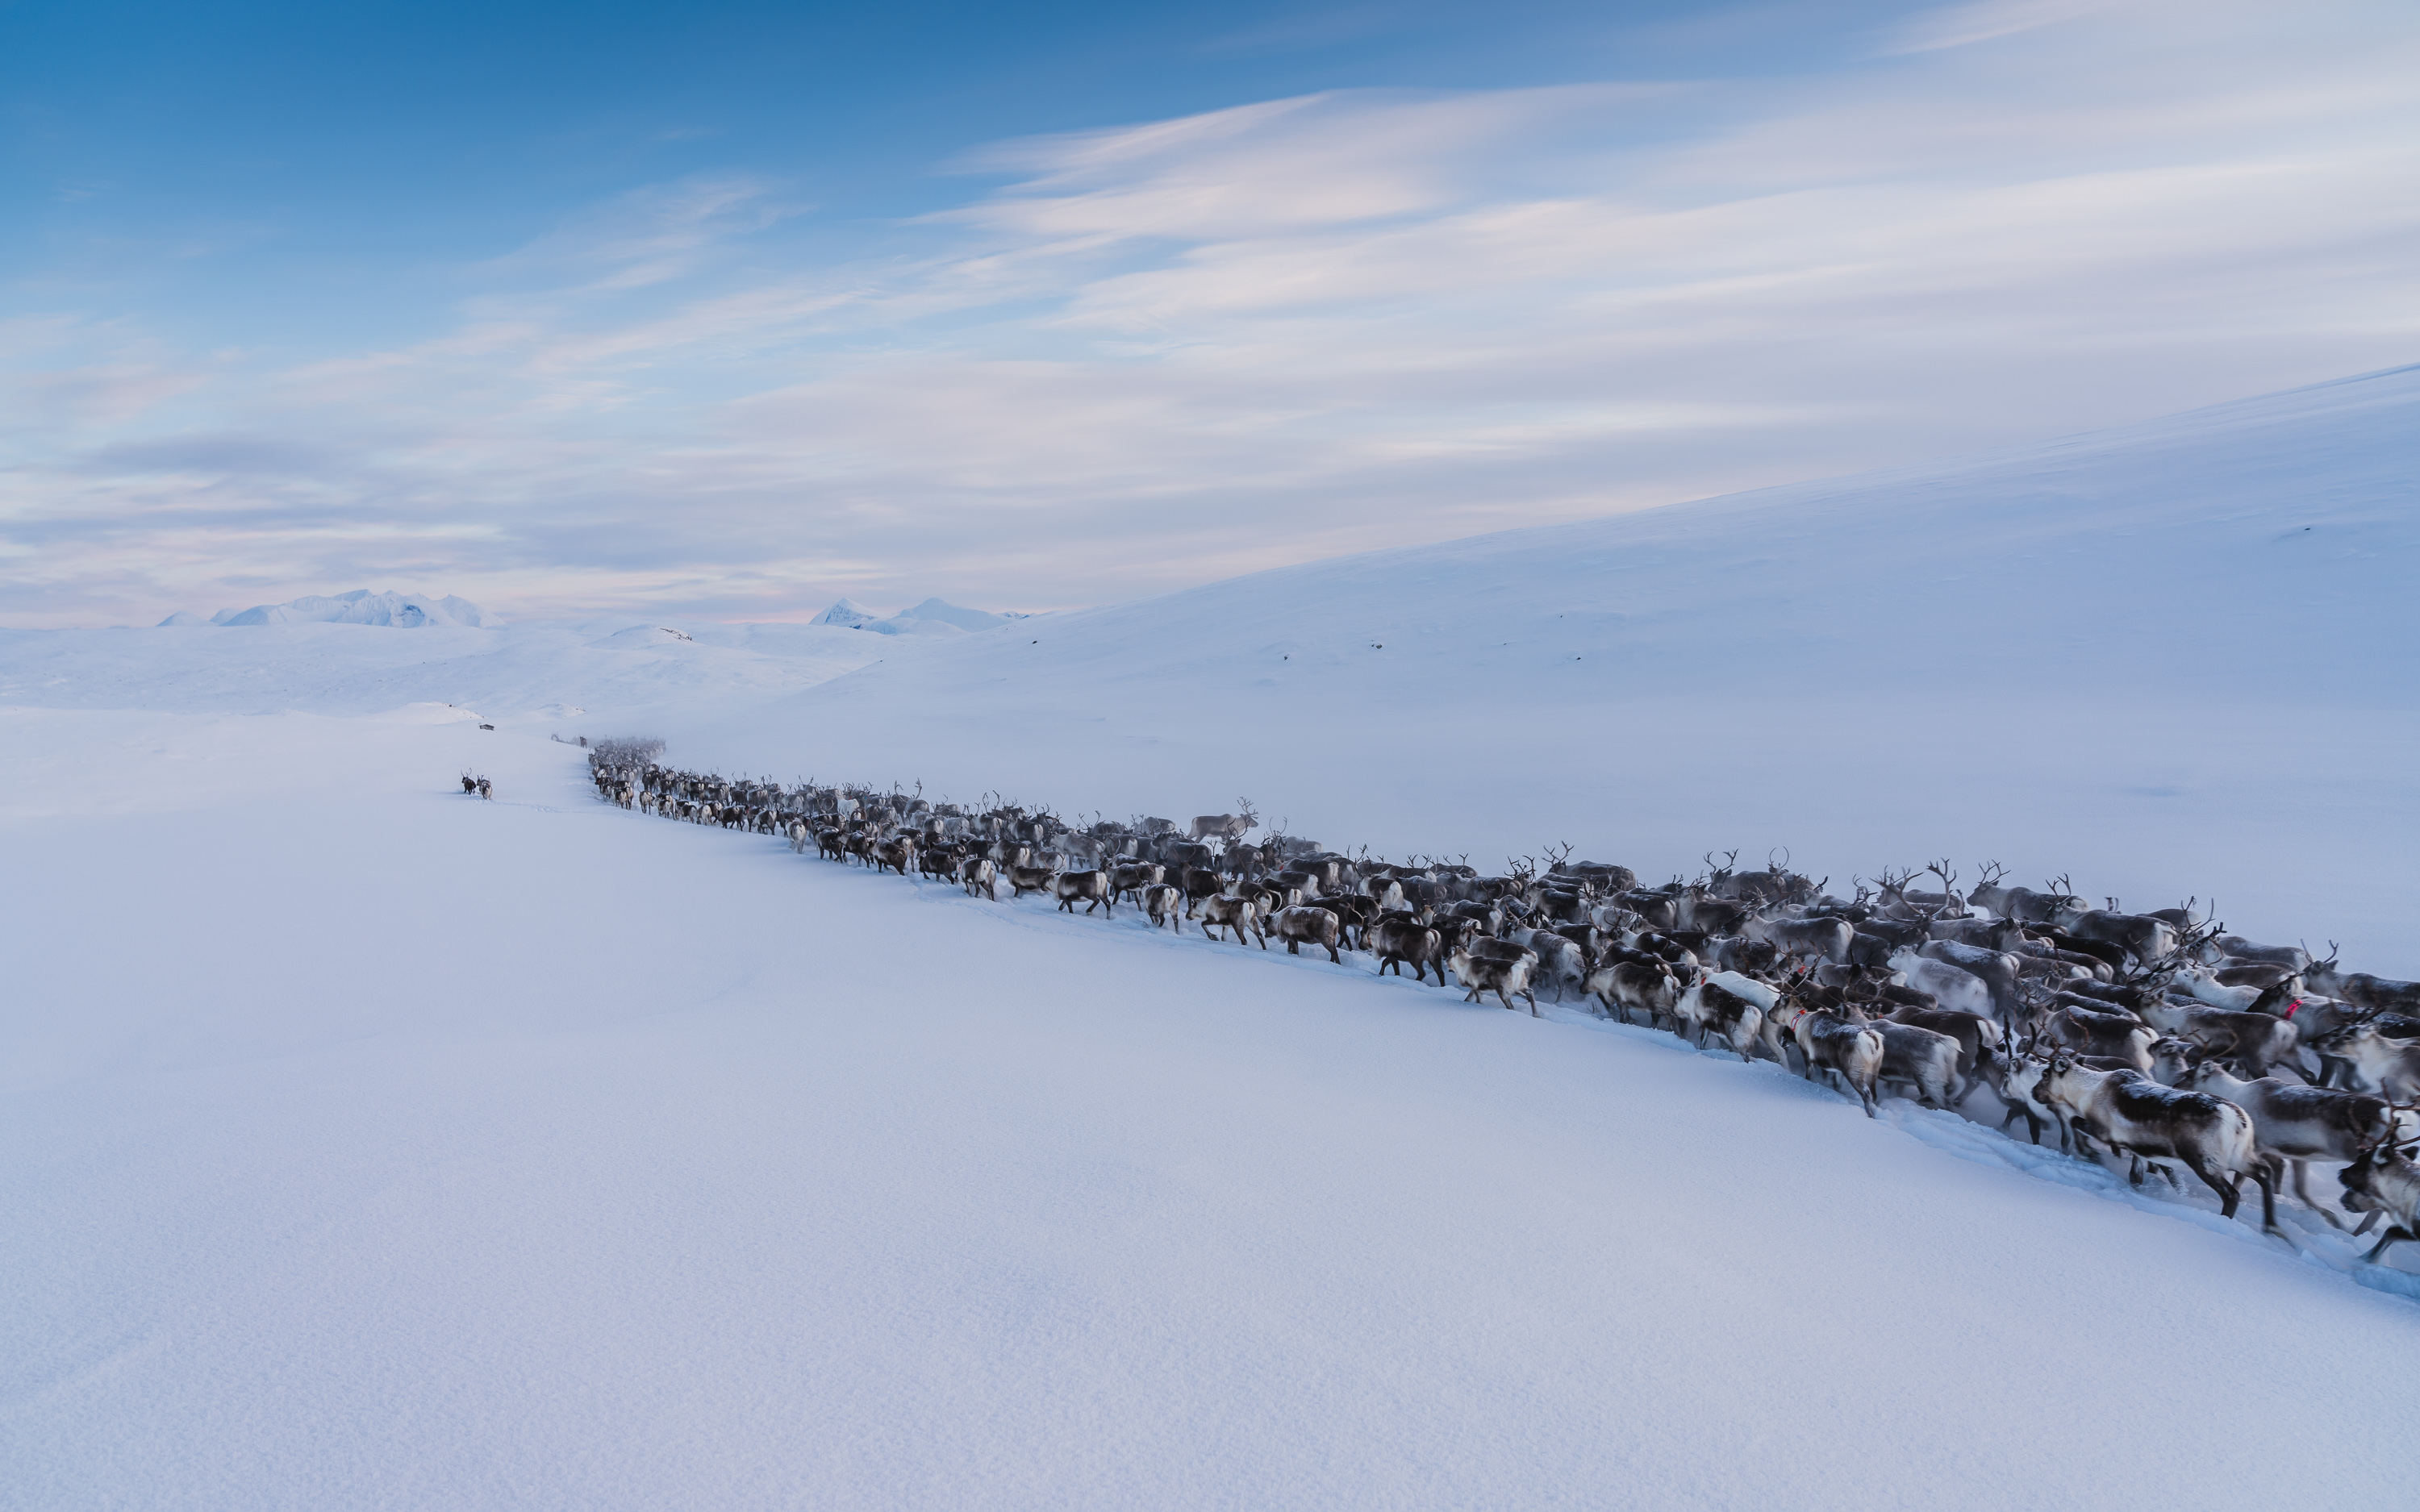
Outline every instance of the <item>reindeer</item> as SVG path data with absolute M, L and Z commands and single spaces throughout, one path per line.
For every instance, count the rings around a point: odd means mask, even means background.
M 1552 983 L 1552 1000 L 1562 1001 L 1569 995 L 1580 995 L 1590 974 L 1584 953 L 1576 943 L 1558 933 L 1542 929 L 1510 928 L 1499 936 L 1534 952 L 1540 961 L 1532 975 L 1532 983 Z
M 2378 1097 L 2286 1083 L 2272 1077 L 2245 1081 L 2228 1074 L 2216 1061 L 2204 1061 L 2188 1072 L 2179 1085 L 2223 1099 L 2242 1108 L 2252 1117 L 2257 1149 L 2272 1163 L 2273 1180 L 2289 1167 L 2293 1193 L 2335 1227 L 2344 1227 L 2341 1220 L 2309 1195 L 2305 1179 L 2309 1160 L 2355 1162 L 2366 1149 L 2392 1139 L 2399 1131 L 2391 1104 Z
M 2140 965 L 2147 967 L 2177 951 L 2180 933 L 2167 921 L 2149 916 L 2130 914 L 2109 909 L 2096 910 L 2076 907 L 2065 908 L 2056 921 L 2065 933 L 2082 939 L 2096 940 L 2119 948 Z M 2070 900 L 2071 903 L 2080 904 L 2082 900 Z
M 470 770 L 465 769 L 460 776 L 460 783 L 464 796 L 475 795 L 477 792 L 478 782 Z
M 1167 884 L 1152 884 L 1141 890 L 1141 902 L 1152 928 L 1156 929 L 1164 923 L 1173 932 L 1181 932 L 1186 900 L 1182 888 Z
M 1940 893 L 1915 892 L 1902 889 L 1902 901 L 1934 916 L 1962 917 L 1966 913 L 1966 901 L 1956 889 L 1958 873 L 1950 868 L 1947 857 L 1927 864 L 1923 872 L 1938 876 L 1944 885 Z
M 1243 944 L 1248 931 L 1259 939 L 1263 949 L 1267 949 L 1265 933 L 1260 927 L 1261 911 L 1256 901 L 1250 898 L 1219 893 L 1200 901 L 1201 915 L 1200 923 L 1205 937 L 1215 941 L 1220 938 L 1213 930 L 1227 929 L 1233 930 L 1236 943 Z
M 968 896 L 971 897 L 980 889 L 989 901 L 997 902 L 998 871 L 995 863 L 987 857 L 978 855 L 971 855 L 959 858 L 956 875 Z
M 1590 977 L 1584 986 L 1603 1003 L 1606 1014 L 1619 1014 L 1624 1024 L 1632 1023 L 1632 1009 L 1645 1011 L 1651 1026 L 1675 1015 L 1682 990 L 1668 964 L 1651 953 L 1627 950 Z
M 1760 1039 L 1765 1017 L 1779 1002 L 1779 995 L 1773 987 L 1735 972 L 1720 971 L 1708 974 L 1679 997 L 1672 1011 L 1683 1030 L 1703 1049 L 1710 1032 L 1723 1040 L 1745 1060 L 1750 1058 L 1749 1048 Z
M 2028 924 L 2046 925 L 2052 923 L 2076 901 L 2071 881 L 2064 875 L 2046 882 L 2046 890 L 2039 891 L 2022 887 L 2010 887 L 1999 884 L 2006 872 L 1997 862 L 1984 863 L 1985 881 L 1969 892 L 1970 901 L 1992 910 L 2005 918 Z
M 2288 1021 L 2264 1013 L 2190 1007 L 2161 1001 L 2147 1004 L 2140 1011 L 2145 1024 L 2201 1046 L 2207 1054 L 2237 1059 L 2254 1080 L 2267 1076 L 2273 1064 L 2294 1064 L 2300 1038 Z
M 2042 1100 L 2040 1084 L 2049 1066 L 2046 1059 L 2025 1053 L 2008 1053 L 1984 1067 L 2007 1110 L 1999 1126 L 2003 1134 L 2012 1120 L 2022 1116 L 2028 1123 L 2030 1142 L 2039 1146 L 2042 1124 L 2047 1120 L 2058 1131 L 2060 1150 L 2071 1149 L 2074 1140 L 2065 1111 Z
M 1811 1080 L 1820 1068 L 1846 1084 L 1857 1096 L 1869 1118 L 1877 1117 L 1877 1084 L 1886 1052 L 1884 1036 L 1878 1029 L 1826 1011 L 1799 1011 L 1790 1026 L 1806 1062 L 1801 1074 Z
M 2391 1139 L 2365 1149 L 2355 1161 L 2339 1173 L 2345 1208 L 2367 1214 L 2356 1233 L 2365 1232 L 2382 1213 L 2393 1220 L 2379 1242 L 2366 1257 L 2367 1263 L 2377 1264 L 2395 1242 L 2420 1238 L 2420 1168 L 2412 1165 L 2410 1148 L 2398 1149 Z
M 2213 932 L 2200 941 L 2193 953 L 2205 965 L 2217 966 L 2228 964 L 2259 964 L 2285 965 L 2297 972 L 2308 970 L 2317 965 L 2308 950 L 2302 946 L 2261 946 L 2241 935 Z
M 2171 985 L 2208 1006 L 2238 1011 L 2268 1011 L 2260 1006 L 2266 1001 L 2282 1012 L 2286 1004 L 2302 994 L 2301 977 L 2290 972 L 2256 986 L 2249 983 L 2228 984 L 2221 982 L 2216 972 L 2192 965 L 2179 965 L 2167 979 Z M 2262 975 L 2285 969 L 2277 966 L 2257 966 L 2250 969 Z
M 1051 890 L 1058 903 L 1058 910 L 1073 913 L 1076 902 L 1085 902 L 1084 913 L 1089 916 L 1096 906 L 1103 909 L 1105 918 L 1114 918 L 1114 899 L 1109 887 L 1109 874 L 1097 869 L 1061 872 L 1052 879 Z
M 1129 894 L 1140 894 L 1144 888 L 1164 883 L 1166 872 L 1165 866 L 1154 863 L 1134 862 L 1117 865 L 1110 872 L 1110 885 L 1113 897 L 1125 898 Z
M 476 779 L 475 785 L 478 796 L 484 800 L 492 800 L 493 795 L 492 785 L 489 779 L 482 776 Z
M 912 841 L 902 837 L 879 844 L 874 851 L 876 872 L 896 871 L 904 879 L 916 858 L 916 847 Z
M 1384 975 L 1391 964 L 1398 978 L 1403 964 L 1413 964 L 1417 980 L 1424 982 L 1429 966 L 1436 968 L 1440 986 L 1446 984 L 1446 965 L 1443 936 L 1438 930 L 1421 924 L 1408 913 L 1383 913 L 1365 932 L 1365 939 L 1377 957 L 1379 974 Z
M 1958 1038 L 1892 1017 L 1881 1020 L 1866 1019 L 1852 1009 L 1851 1021 L 1862 1020 L 1883 1038 L 1884 1056 L 1878 1074 L 1880 1080 L 1903 1082 L 1915 1088 L 1920 1103 L 1944 1109 L 1955 1108 L 1969 1088 L 1959 1069 L 1966 1053 Z
M 1189 840 L 1199 841 L 1214 839 L 1226 842 L 1238 841 L 1260 824 L 1250 799 L 1239 799 L 1240 813 L 1197 816 L 1192 819 L 1187 835 Z
M 1196 905 L 1225 891 L 1225 882 L 1215 870 L 1187 866 L 1180 869 L 1174 880 L 1187 898 L 1187 918 L 1191 918 Z
M 2226 1219 L 2237 1214 L 2242 1178 L 2252 1175 L 2263 1194 L 2263 1228 L 2277 1233 L 2271 1167 L 2257 1154 L 2252 1117 L 2240 1106 L 2204 1093 L 2167 1088 L 2129 1072 L 2087 1070 L 2064 1051 L 2055 1052 L 2039 1086 L 2038 1095 L 2113 1150 L 2131 1157 L 2130 1181 L 2141 1185 L 2144 1160 L 2173 1160 L 2184 1165 L 2218 1195 Z
M 2348 1063 L 2351 1079 L 2367 1089 L 2399 1102 L 2420 1098 L 2420 1042 L 2391 1039 L 2381 1032 L 2375 1022 L 2360 1020 L 2314 1040 L 2313 1047 L 2323 1055 Z
M 1929 995 L 1942 1007 L 1988 1014 L 1996 1012 L 1999 1006 L 1990 984 L 1962 965 L 1923 955 L 1914 949 L 1901 948 L 1888 956 L 1888 968 L 1904 976 L 1906 984 Z
M 2331 954 L 2325 960 L 2308 964 L 2306 980 L 2315 991 L 2367 1010 L 2420 1014 L 2420 981 L 2387 979 L 2366 973 L 2344 973 L 2338 968 L 2335 942 L 2331 941 Z
M 1326 949 L 1332 964 L 1342 964 L 1338 947 L 1342 933 L 1342 921 L 1339 915 L 1327 909 L 1309 906 L 1292 906 L 1279 909 L 1271 919 L 1269 933 L 1286 943 L 1288 954 L 1298 955 L 1300 944 L 1309 943 Z
M 1949 1037 L 1960 1048 L 1955 1070 L 1963 1077 L 1971 1078 L 1982 1063 L 2004 1043 L 2003 1027 L 1990 1016 L 1963 1011 L 1900 1005 L 1886 1015 L 1889 1022 L 1914 1026 Z
M 2082 1051 L 2087 1056 L 2107 1057 L 2148 1074 L 2155 1066 L 2151 1048 L 2158 1036 L 2151 1027 L 2130 1015 L 2096 1011 L 2070 1004 L 2058 1007 L 2040 1023 L 2040 1038 L 2071 1051 Z
M 1480 935 L 1453 951 L 1448 964 L 1467 990 L 1466 1002 L 1479 1003 L 1483 993 L 1495 992 L 1508 1011 L 1512 1008 L 1511 996 L 1516 994 L 1526 998 L 1534 1016 L 1542 1016 L 1528 981 L 1537 963 L 1537 956 L 1524 949 L 1511 959 L 1475 952 L 1482 943 L 1503 944 Z
M 1342 941 L 1346 949 L 1367 949 L 1367 930 L 1377 919 L 1379 909 L 1372 900 L 1357 893 L 1340 892 L 1306 902 L 1310 904 L 1336 915 L 1340 921 Z
M 1767 915 L 1748 918 L 1742 923 L 1741 932 L 1748 938 L 1771 945 L 1781 951 L 1808 961 L 1820 959 L 1838 964 L 1847 964 L 1856 931 L 1847 921 L 1832 918 L 1794 918 Z
M 1916 952 L 1920 957 L 1951 965 L 1971 975 L 1985 985 L 1993 1010 L 2004 1024 L 2013 1025 L 2017 1007 L 2017 986 L 2022 969 L 2017 958 L 2004 951 L 1946 939 L 1933 939 L 1917 947 Z

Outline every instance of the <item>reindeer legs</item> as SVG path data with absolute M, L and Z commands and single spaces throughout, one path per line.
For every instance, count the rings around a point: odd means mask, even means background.
M 2334 1211 L 2316 1201 L 2307 1191 L 2306 1180 L 2308 1163 L 2301 1160 L 2278 1163 L 2289 1165 L 2294 1195 L 2307 1206 L 2318 1211 L 2334 1227 L 2341 1230 L 2346 1227 Z

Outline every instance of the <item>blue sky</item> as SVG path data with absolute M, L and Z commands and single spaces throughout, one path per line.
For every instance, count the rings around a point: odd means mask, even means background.
M 2028 440 L 2413 359 L 2420 21 L 2407 6 L 1992 0 L 1962 5 L 1138 7 L 119 6 L 0 4 L 0 622 L 105 624 L 362 586 L 459 593 L 522 615 L 629 610 L 799 618 L 842 593 L 877 605 L 923 595 L 1029 609 L 1114 599 L 1306 557 L 1561 519 Z

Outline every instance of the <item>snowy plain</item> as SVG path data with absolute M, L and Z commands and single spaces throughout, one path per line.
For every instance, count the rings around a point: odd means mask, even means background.
M 1985 854 L 2130 897 L 2202 889 L 2252 933 L 2344 937 L 2350 965 L 2412 974 L 2412 581 L 2418 375 L 2408 370 L 1992 459 L 1308 567 L 959 638 L 634 621 L 482 629 L 314 625 L 0 635 L 0 815 L 12 991 L 1 1047 L 0 1504 L 11 1506 L 1969 1506 L 2401 1504 L 2420 1332 L 2407 1262 L 2355 1280 L 2346 1250 L 2289 1208 L 2300 1249 L 1903 1103 L 1875 1122 L 1809 1084 L 1553 1009 L 1543 1022 L 1332 965 L 964 897 L 597 805 L 560 733 L 658 733 L 684 764 L 1007 792 L 1066 808 L 1207 812 L 1241 790 L 1329 842 L 1479 853 L 1565 838 L 1597 857 L 1692 872 L 1704 846 L 1788 844 L 1819 872 Z M 464 766 L 495 778 L 499 802 L 459 797 Z

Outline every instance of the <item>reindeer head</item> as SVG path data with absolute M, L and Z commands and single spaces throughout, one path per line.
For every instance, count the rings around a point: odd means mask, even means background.
M 2350 1211 L 2363 1212 L 2386 1207 L 2372 1185 L 2376 1174 L 2401 1158 L 2390 1136 L 2362 1146 L 2355 1159 L 2338 1174 L 2344 1191 L 2341 1196 L 2342 1206 Z M 2393 1111 L 2390 1104 L 2390 1129 Z

